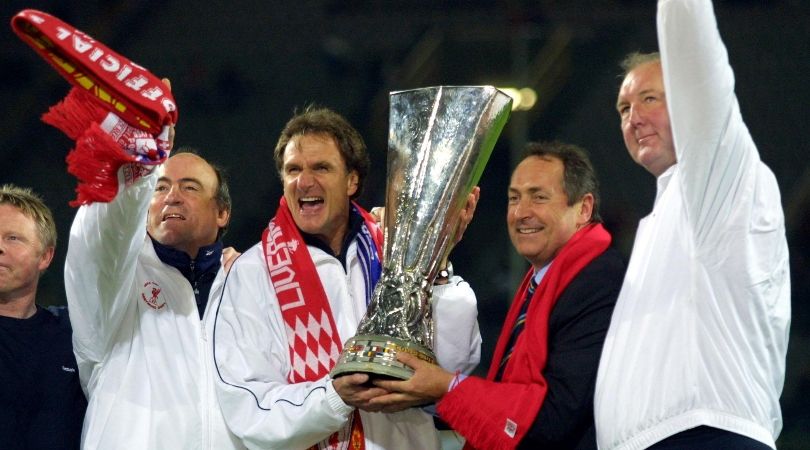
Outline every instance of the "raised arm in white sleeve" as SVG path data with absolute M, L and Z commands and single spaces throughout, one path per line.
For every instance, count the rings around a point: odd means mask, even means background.
M 101 363 L 113 344 L 112 340 L 127 308 L 136 307 L 130 300 L 139 251 L 144 244 L 146 217 L 158 175 L 154 173 L 123 189 L 111 203 L 95 203 L 80 207 L 71 228 L 64 272 L 67 299 L 73 328 L 73 340 L 83 387 L 87 389 L 93 366 Z
M 734 88 L 734 75 L 729 63 L 727 52 L 719 34 L 712 4 L 710 0 L 660 0 L 658 10 L 658 35 L 669 115 L 685 201 L 686 212 L 697 244 L 722 237 L 723 229 L 720 225 L 727 221 L 732 211 L 739 206 L 734 200 L 744 193 L 740 186 L 756 175 L 759 158 L 756 147 L 742 119 Z

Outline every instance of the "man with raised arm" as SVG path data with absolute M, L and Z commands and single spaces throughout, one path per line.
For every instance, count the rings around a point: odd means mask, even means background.
M 783 387 L 790 315 L 790 284 L 785 226 L 778 185 L 771 171 L 764 164 L 743 120 L 734 91 L 734 75 L 719 34 L 711 0 L 659 0 L 658 5 L 658 39 L 660 54 L 632 55 L 624 65 L 626 73 L 618 95 L 617 105 L 624 141 L 632 158 L 657 178 L 657 193 L 652 213 L 640 221 L 629 266 L 606 339 L 596 386 L 595 409 L 598 442 L 601 449 L 705 449 L 709 448 L 772 449 L 782 427 L 779 397 Z
M 133 170 L 143 176 L 122 187 L 110 203 L 97 202 L 81 206 L 71 229 L 65 272 L 66 289 L 74 333 L 74 347 L 82 379 L 89 401 L 82 439 L 84 449 L 237 449 L 243 447 L 227 429 L 217 404 L 213 386 L 213 371 L 208 357 L 206 324 L 212 314 L 207 298 L 216 296 L 221 288 L 222 235 L 230 219 L 231 203 L 226 181 L 220 169 L 193 153 L 177 153 L 153 170 L 143 167 Z

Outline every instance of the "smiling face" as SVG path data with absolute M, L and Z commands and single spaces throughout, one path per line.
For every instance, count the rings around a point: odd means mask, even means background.
M 162 244 L 187 253 L 190 257 L 195 258 L 200 247 L 212 244 L 216 241 L 219 228 L 224 227 L 229 221 L 229 212 L 218 207 L 215 197 L 217 188 L 217 178 L 215 172 L 207 162 L 198 156 L 190 153 L 182 153 L 169 158 L 164 165 L 164 173 L 159 179 L 149 209 L 147 228 L 150 236 Z
M 320 134 L 305 134 L 296 136 L 289 141 L 284 150 L 281 172 L 285 198 L 295 223 L 303 232 L 314 235 L 328 244 L 335 254 L 339 253 L 348 227 L 349 207 L 349 199 L 356 192 L 358 184 L 358 174 L 354 171 L 348 171 L 345 163 L 332 136 Z
M 530 156 L 520 162 L 512 174 L 508 194 L 507 224 L 510 238 L 517 252 L 528 260 L 536 270 L 549 263 L 575 232 L 590 221 L 593 202 L 593 195 L 588 193 L 579 201 L 569 206 L 568 199 L 563 187 L 564 166 L 561 160 L 555 157 Z
M 650 62 L 639 65 L 629 72 L 621 85 L 617 101 L 617 109 L 621 118 L 621 126 L 624 142 L 633 160 L 657 177 L 676 162 L 676 157 L 667 107 L 660 62 Z
M 54 252 L 54 247 L 45 247 L 41 241 L 35 221 L 21 212 L 18 208 L 10 204 L 0 204 L 0 302 L 6 302 L 28 297 L 33 307 L 38 280 L 40 275 L 51 263 Z

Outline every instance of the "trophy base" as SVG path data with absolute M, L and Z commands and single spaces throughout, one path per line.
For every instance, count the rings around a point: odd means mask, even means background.
M 436 364 L 436 357 L 431 350 L 419 344 L 390 336 L 380 335 L 357 335 L 346 342 L 338 361 L 330 373 L 333 378 L 358 372 L 385 377 L 407 380 L 413 375 L 413 370 L 396 360 L 396 353 L 401 352 L 406 352 L 432 364 Z

